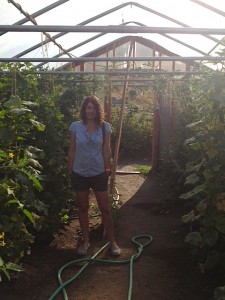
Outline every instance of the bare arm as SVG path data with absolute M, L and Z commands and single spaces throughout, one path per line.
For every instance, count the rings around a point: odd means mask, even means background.
M 76 138 L 74 134 L 72 132 L 70 135 L 70 144 L 68 153 L 68 157 L 67 166 L 68 174 L 71 174 L 72 172 L 73 164 L 75 156 L 76 148 Z
M 105 135 L 105 136 L 103 148 L 103 154 L 105 165 L 105 169 L 110 169 L 110 162 L 112 154 L 111 150 L 110 139 L 111 135 L 109 134 L 111 133 Z

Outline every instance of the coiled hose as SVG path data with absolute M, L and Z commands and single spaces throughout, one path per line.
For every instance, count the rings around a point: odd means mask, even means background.
M 59 286 L 53 293 L 49 298 L 48 300 L 54 300 L 58 295 L 61 291 L 63 294 L 64 300 L 68 300 L 68 296 L 65 288 L 77 279 L 81 274 L 88 266 L 90 263 L 107 264 L 119 265 L 126 264 L 130 264 L 129 269 L 129 279 L 128 300 L 131 300 L 132 295 L 133 281 L 133 264 L 141 255 L 143 251 L 143 249 L 153 241 L 153 237 L 150 235 L 137 235 L 132 238 L 132 242 L 137 246 L 137 252 L 130 257 L 130 259 L 124 260 L 108 260 L 96 259 L 96 258 L 103 250 L 109 246 L 109 243 L 106 244 L 97 252 L 90 258 L 77 259 L 70 262 L 64 265 L 59 269 L 58 274 L 57 273 L 58 277 Z M 63 283 L 61 277 L 62 272 L 66 269 L 71 267 L 77 264 L 82 262 L 86 262 L 82 268 L 72 277 L 68 280 Z M 144 243 L 142 243 L 137 241 L 141 239 L 145 239 L 148 240 Z

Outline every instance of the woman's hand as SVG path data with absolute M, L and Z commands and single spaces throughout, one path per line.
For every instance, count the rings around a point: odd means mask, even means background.
M 106 168 L 105 171 L 108 176 L 111 176 L 111 169 L 110 168 Z

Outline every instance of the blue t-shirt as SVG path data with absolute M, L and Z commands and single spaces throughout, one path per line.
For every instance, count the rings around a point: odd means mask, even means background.
M 105 171 L 104 160 L 102 150 L 103 143 L 102 126 L 98 126 L 95 131 L 90 135 L 87 130 L 87 125 L 82 121 L 76 121 L 71 124 L 69 128 L 70 132 L 75 135 L 76 139 L 76 149 L 75 156 L 73 164 L 73 172 L 85 177 L 89 177 L 99 175 Z M 105 135 L 111 133 L 111 128 L 109 123 L 105 122 Z

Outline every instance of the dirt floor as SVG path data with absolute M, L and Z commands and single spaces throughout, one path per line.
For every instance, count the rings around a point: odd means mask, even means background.
M 132 296 L 132 300 L 208 300 L 213 298 L 213 292 L 215 283 L 210 274 L 202 274 L 197 264 L 191 257 L 183 242 L 187 228 L 182 225 L 180 219 L 183 212 L 182 204 L 176 199 L 170 199 L 171 196 L 158 174 L 152 174 L 146 178 L 139 174 L 125 174 L 121 173 L 116 176 L 116 186 L 120 194 L 121 206 L 114 215 L 115 229 L 118 243 L 122 250 L 121 256 L 115 259 L 111 256 L 107 248 L 96 257 L 109 261 L 105 264 L 92 262 L 79 277 L 67 286 L 66 291 L 70 300 L 95 300 L 99 299 L 112 300 L 123 300 L 128 299 L 128 291 Z M 37 246 L 33 247 L 31 255 L 25 258 L 23 264 L 25 271 L 17 278 L 8 283 L 0 283 L 0 300 L 48 300 L 58 287 L 57 272 L 62 266 L 79 258 L 76 253 L 76 246 L 80 238 L 80 233 L 77 220 L 74 220 L 57 235 L 50 246 Z M 92 257 L 107 242 L 104 238 L 100 217 L 90 219 L 91 227 L 91 246 L 88 257 Z M 139 257 L 133 264 L 132 273 L 130 273 L 130 258 L 138 251 L 136 245 L 132 242 L 132 238 L 141 235 L 154 238 L 152 243 L 144 247 Z M 73 277 L 84 264 L 80 262 L 77 266 L 73 264 L 63 272 L 62 277 L 63 282 Z M 149 242 L 147 238 L 137 240 L 143 244 Z M 55 299 L 63 299 L 61 292 Z M 131 285 L 129 279 L 129 273 L 133 280 Z M 115 265 L 115 261 L 122 261 Z

